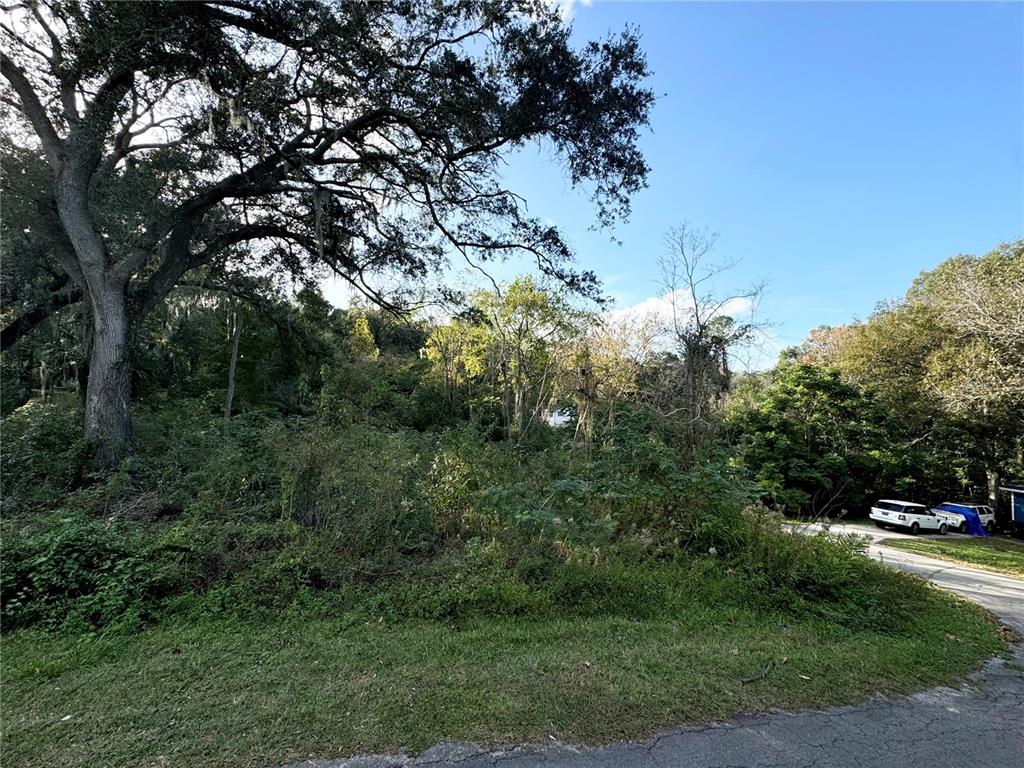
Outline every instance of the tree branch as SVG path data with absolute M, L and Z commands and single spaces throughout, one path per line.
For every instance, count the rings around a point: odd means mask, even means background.
M 0 71 L 9 82 L 20 99 L 24 113 L 29 119 L 42 145 L 49 164 L 55 172 L 64 160 L 64 144 L 49 118 L 43 105 L 24 72 L 4 53 L 0 50 Z
M 11 322 L 0 331 L 0 350 L 7 350 L 20 339 L 56 312 L 65 307 L 78 302 L 82 300 L 82 292 L 76 288 L 69 291 L 62 291 L 55 293 L 37 304 Z M 65 284 L 67 279 L 65 275 Z

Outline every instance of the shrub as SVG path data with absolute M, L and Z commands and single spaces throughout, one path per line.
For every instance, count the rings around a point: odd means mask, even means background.
M 281 485 L 281 517 L 306 527 L 325 531 L 349 561 L 361 561 L 370 568 L 386 567 L 402 557 L 427 553 L 433 547 L 436 537 L 422 479 L 428 475 L 433 447 L 430 439 L 411 432 L 389 432 L 357 424 L 337 431 L 311 430 L 301 445 L 292 444 Z
M 812 615 L 822 617 L 851 628 L 868 628 L 885 631 L 897 631 L 911 620 L 914 609 L 927 600 L 928 587 L 924 582 L 901 573 L 892 572 L 860 555 L 863 544 L 853 538 L 839 539 L 825 535 L 800 535 L 784 530 L 778 516 L 767 514 L 760 508 L 747 512 L 742 546 L 729 559 L 730 564 L 742 572 L 749 583 L 749 592 L 755 604 L 774 610 L 782 610 L 795 615 Z
M 4 418 L 0 424 L 0 513 L 5 518 L 36 514 L 61 504 L 64 495 L 75 485 L 83 472 L 87 446 L 82 434 L 81 411 L 74 396 L 60 393 L 50 402 L 31 401 Z
M 673 584 L 679 582 L 680 568 L 652 568 L 650 563 L 626 563 L 618 559 L 600 563 L 565 560 L 552 550 L 537 552 L 525 560 L 498 542 L 473 539 L 459 552 L 442 559 L 420 573 L 418 578 L 406 577 L 371 595 L 362 602 L 358 609 L 371 615 L 425 618 L 461 618 L 474 616 L 561 615 L 593 616 L 610 615 L 644 618 L 671 611 L 676 604 L 671 597 Z
M 250 410 L 232 420 L 229 439 L 222 437 L 220 416 L 200 399 L 169 401 L 157 395 L 138 408 L 138 451 L 116 471 L 101 478 L 83 477 L 79 469 L 85 448 L 71 438 L 80 428 L 67 409 L 33 405 L 4 419 L 4 507 L 21 513 L 7 516 L 1 561 L 4 626 L 91 627 L 138 624 L 170 610 L 239 613 L 281 611 L 294 604 L 360 614 L 442 618 L 482 615 L 617 615 L 640 618 L 671 613 L 684 603 L 740 604 L 789 614 L 822 616 L 851 627 L 899 628 L 925 594 L 922 588 L 859 557 L 853 544 L 791 534 L 764 508 L 743 508 L 754 493 L 728 462 L 712 455 L 690 462 L 680 453 L 671 427 L 652 413 L 622 411 L 615 426 L 599 435 L 589 459 L 572 454 L 568 434 L 539 428 L 526 446 L 488 440 L 479 427 L 465 426 L 436 436 L 407 429 L 383 429 L 370 423 L 301 418 L 286 422 Z
M 120 527 L 92 520 L 79 515 L 62 516 L 40 530 L 24 535 L 8 530 L 4 534 L 4 560 L 0 584 L 4 630 L 38 624 L 49 627 L 92 628 L 112 624 L 130 624 L 149 618 L 168 581 L 160 562 L 139 546 L 130 532 Z

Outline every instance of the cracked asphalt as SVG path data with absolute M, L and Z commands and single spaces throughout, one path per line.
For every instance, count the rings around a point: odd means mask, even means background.
M 818 711 L 784 712 L 736 717 L 725 722 L 673 729 L 643 742 L 622 742 L 600 747 L 549 744 L 483 749 L 467 744 L 438 743 L 418 756 L 380 755 L 295 763 L 287 768 L 492 768 L 632 768 L 642 766 L 673 768 L 1024 768 L 1024 645 L 1017 645 L 1013 660 L 992 659 L 961 688 L 938 688 L 900 699 L 876 698 L 864 704 Z M 870 531 L 868 554 L 890 566 L 918 573 L 942 587 L 974 599 L 993 612 L 1003 622 L 1024 635 L 1024 581 L 957 566 L 884 547 L 885 533 Z

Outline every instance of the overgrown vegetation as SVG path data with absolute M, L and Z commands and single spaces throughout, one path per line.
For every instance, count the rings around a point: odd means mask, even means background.
M 883 492 L 968 489 L 1021 467 L 1019 367 L 1022 324 L 991 310 L 1017 307 L 1021 243 L 948 263 L 828 350 L 793 350 L 773 373 L 742 378 L 731 368 L 736 347 L 758 335 L 756 318 L 730 317 L 726 308 L 756 305 L 758 286 L 717 295 L 728 265 L 714 257 L 715 237 L 683 226 L 670 232 L 661 266 L 672 319 L 608 316 L 595 274 L 578 270 L 558 229 L 530 215 L 499 170 L 513 152 L 539 143 L 564 162 L 571 183 L 589 190 L 601 226 L 623 218 L 649 171 L 637 144 L 652 103 L 645 59 L 633 30 L 573 49 L 567 19 L 548 1 L 231 3 L 15 3 L 2 57 L 4 131 L 0 388 L 0 605 L 4 642 L 4 760 L 19 763 L 235 765 L 425 744 L 434 739 L 608 738 L 646 733 L 659 725 L 759 708 L 830 703 L 955 678 L 1002 645 L 982 613 L 861 557 L 857 541 L 788 533 L 782 515 L 825 515 Z M 530 256 L 538 274 L 499 284 L 427 287 L 430 274 L 451 275 L 449 257 L 464 259 L 474 273 L 514 252 Z M 960 375 L 959 343 L 991 363 L 981 381 L 1001 383 L 994 396 Z M 328 273 L 342 278 L 360 298 L 337 310 L 317 289 Z M 948 296 L 976 298 L 973 315 L 945 311 Z
M 33 445 L 46 483 L 34 481 L 4 489 L 3 609 L 4 629 L 35 626 L 78 632 L 106 626 L 134 627 L 176 614 L 249 616 L 304 603 L 362 615 L 448 619 L 479 615 L 614 615 L 644 618 L 672 612 L 683 594 L 712 585 L 738 604 L 804 616 L 827 616 L 850 626 L 891 630 L 907 619 L 920 595 L 877 579 L 852 544 L 790 537 L 765 509 L 744 506 L 752 491 L 727 465 L 708 459 L 686 468 L 654 417 L 624 408 L 589 458 L 564 467 L 572 452 L 572 428 L 549 429 L 529 447 L 484 439 L 473 425 L 431 434 L 358 422 L 329 428 L 316 416 L 283 423 L 255 414 L 234 419 L 231 439 L 223 440 L 217 413 L 202 414 L 199 403 L 183 399 L 140 409 L 140 451 L 118 473 L 92 478 L 84 469 L 65 475 L 46 472 L 60 461 L 42 450 L 48 445 L 63 459 L 78 423 L 68 418 L 63 441 L 53 434 L 58 412 L 74 408 L 62 397 L 48 404 L 30 404 L 7 419 L 3 474 L 10 477 L 25 445 Z
M 148 624 L 173 615 L 249 615 L 309 602 L 367 615 L 444 619 L 478 615 L 620 615 L 649 618 L 671 609 L 693 569 L 709 569 L 709 583 L 733 584 L 743 606 L 832 619 L 844 625 L 886 631 L 908 619 L 921 595 L 868 568 L 852 544 L 793 538 L 781 530 L 777 514 L 754 502 L 763 493 L 782 508 L 802 508 L 838 475 L 863 495 L 865 475 L 891 476 L 894 459 L 873 448 L 884 442 L 883 411 L 835 373 L 807 364 L 785 365 L 754 407 L 732 406 L 731 426 L 741 434 L 741 459 L 761 467 L 755 484 L 731 461 L 716 413 L 721 388 L 680 393 L 657 367 L 685 366 L 685 357 L 617 341 L 626 333 L 553 297 L 543 286 L 523 278 L 500 293 L 479 292 L 469 311 L 445 324 L 400 321 L 368 309 L 332 310 L 314 292 L 251 309 L 232 301 L 173 304 L 149 325 L 138 349 L 136 452 L 114 472 L 92 472 L 80 427 L 81 411 L 66 367 L 49 392 L 15 409 L 3 422 L 3 616 L 5 629 L 37 626 L 74 631 Z M 234 412 L 222 413 L 229 358 L 236 358 Z M 689 416 L 699 395 L 709 419 L 696 437 Z M 586 386 L 598 365 L 618 385 Z
M 154 680 L 153 695 L 183 675 L 180 659 L 157 669 L 151 659 L 177 655 L 226 670 L 201 685 L 228 691 L 259 687 L 268 702 L 307 711 L 319 700 L 262 682 L 229 661 L 239 638 L 315 637 L 275 657 L 275 669 L 296 669 L 347 643 L 320 684 L 361 702 L 366 694 L 333 678 L 385 648 L 395 674 L 416 666 L 425 687 L 453 654 L 480 654 L 459 667 L 467 677 L 482 670 L 479 685 L 521 686 L 524 698 L 509 712 L 480 708 L 484 689 L 469 685 L 459 708 L 432 726 L 424 716 L 363 706 L 366 727 L 354 721 L 325 753 L 422 745 L 433 738 L 529 737 L 561 717 L 567 737 L 598 738 L 641 734 L 658 724 L 760 707 L 852 700 L 873 689 L 899 691 L 959 674 L 1001 645 L 979 612 L 937 595 L 921 581 L 885 570 L 860 554 L 858 542 L 785 531 L 779 508 L 798 509 L 836 478 L 887 477 L 893 458 L 877 452 L 885 410 L 839 373 L 809 364 L 787 364 L 744 406 L 742 385 L 725 402 L 720 382 L 730 380 L 727 354 L 708 388 L 674 386 L 687 372 L 685 350 L 667 349 L 639 326 L 614 325 L 559 298 L 541 282 L 523 278 L 497 291 L 476 293 L 468 310 L 444 322 L 393 316 L 361 306 L 336 311 L 312 290 L 248 305 L 199 293 L 172 303 L 143 327 L 136 352 L 134 452 L 113 471 L 91 468 L 73 366 L 58 364 L 79 341 L 70 331 L 66 349 L 23 345 L 4 371 L 21 375 L 27 392 L 40 357 L 54 374 L 47 391 L 15 404 L 2 422 L 2 620 L 15 670 L 14 707 L 23 717 L 8 744 L 26 765 L 41 763 L 66 737 L 43 724 L 57 690 L 76 680 L 89 695 L 64 700 L 88 713 L 90 725 L 75 743 L 102 744 L 114 713 L 97 704 L 130 673 Z M 573 685 L 583 661 L 608 671 L 565 709 L 495 659 L 502 648 L 509 658 L 545 658 L 542 671 L 562 687 Z M 119 761 L 136 761 L 174 740 L 181 755 L 200 764 L 201 742 L 131 725 Z M 707 644 L 683 651 L 708 626 L 745 661 L 720 663 Z M 711 687 L 721 700 L 683 694 L 698 666 L 724 678 Z M 841 688 L 793 679 L 782 659 L 800 660 L 806 677 L 845 681 Z M 233 746 L 242 765 L 267 747 L 260 739 L 242 738 Z M 635 710 L 612 707 L 613 692 L 636 685 Z M 936 638 L 964 637 L 953 656 L 933 654 Z M 545 645 L 568 631 L 591 639 L 558 650 Z M 912 672 L 896 661 L 900 655 L 932 660 Z M 382 679 L 365 690 L 391 692 L 399 677 Z M 302 738 L 323 746 L 321 720 Z M 46 662 L 29 649 L 41 642 L 53 652 Z M 689 415 L 699 409 L 705 422 L 695 431 Z M 235 759 L 220 750 L 205 765 Z M 149 703 L 140 718 L 163 717 Z M 205 717 L 199 707 L 176 722 Z M 484 655 L 481 637 L 496 644 Z M 746 472 L 763 458 L 754 480 Z
M 518 280 L 501 293 L 479 292 L 471 311 L 443 326 L 399 321 L 366 309 L 331 310 L 311 291 L 276 305 L 272 317 L 228 301 L 169 308 L 139 348 L 136 451 L 114 472 L 91 472 L 80 428 L 80 407 L 73 393 L 57 390 L 17 408 L 3 422 L 3 616 L 5 630 L 36 626 L 78 633 L 102 627 L 133 628 L 179 615 L 245 617 L 306 604 L 370 617 L 456 619 L 472 616 L 663 616 L 677 607 L 682 594 L 709 588 L 743 607 L 825 619 L 853 628 L 892 632 L 910 620 L 924 593 L 872 570 L 850 543 L 793 537 L 782 531 L 777 514 L 753 503 L 759 489 L 730 464 L 712 418 L 720 388 L 703 394 L 708 420 L 697 441 L 687 416 L 698 393 L 687 388 L 682 418 L 674 404 L 673 378 L 648 374 L 655 365 L 679 365 L 651 349 L 630 351 L 603 340 L 615 334 L 530 280 Z M 589 365 L 619 372 L 619 388 L 581 389 Z M 234 414 L 222 414 L 226 360 L 236 357 Z M 565 413 L 563 427 L 549 424 L 552 413 Z M 236 343 L 230 317 L 243 329 Z

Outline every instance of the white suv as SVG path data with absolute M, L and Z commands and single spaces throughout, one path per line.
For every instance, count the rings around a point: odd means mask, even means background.
M 890 526 L 906 528 L 912 534 L 916 534 L 920 531 L 935 531 L 944 536 L 950 528 L 956 528 L 963 518 L 953 513 L 933 510 L 921 504 L 895 500 L 878 500 L 871 508 L 869 516 L 879 528 Z
M 993 533 L 995 529 L 995 516 L 993 511 L 989 506 L 945 502 L 936 507 L 935 511 L 941 515 L 953 516 L 948 528 L 963 533 L 967 533 L 967 524 L 965 516 L 961 510 L 972 510 L 978 514 L 982 525 L 989 534 Z

